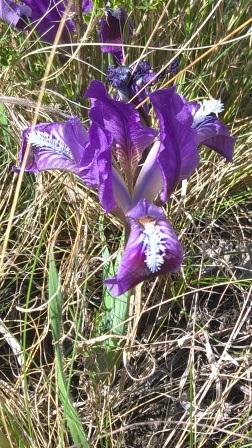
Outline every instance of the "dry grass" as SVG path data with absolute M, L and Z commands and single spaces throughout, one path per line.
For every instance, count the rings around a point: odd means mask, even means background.
M 236 35 L 240 40 L 228 42 L 197 62 L 189 71 L 176 76 L 180 91 L 192 98 L 208 96 L 221 97 L 225 104 L 225 118 L 237 140 L 233 164 L 228 164 L 203 149 L 200 169 L 175 192 L 167 208 L 167 214 L 179 234 L 185 250 L 185 260 L 182 273 L 147 283 L 137 289 L 133 300 L 122 360 L 115 374 L 106 381 L 98 377 L 95 369 L 97 354 L 96 321 L 101 305 L 102 293 L 103 245 L 98 224 L 102 212 L 95 192 L 90 192 L 72 176 L 60 173 L 44 173 L 38 176 L 24 175 L 16 206 L 1 274 L 0 319 L 0 434 L 8 435 L 10 447 L 69 447 L 74 445 L 66 429 L 63 412 L 55 382 L 55 363 L 48 311 L 48 254 L 52 243 L 60 275 L 64 300 L 62 338 L 64 353 L 64 366 L 72 398 L 92 447 L 153 448 L 159 446 L 173 448 L 238 448 L 252 447 L 251 418 L 252 395 L 251 298 L 252 263 L 251 224 L 251 198 L 252 176 L 251 151 L 251 106 L 249 102 L 250 56 L 249 37 L 240 38 L 250 31 L 247 26 Z M 216 3 L 204 1 L 177 2 L 141 2 L 142 9 L 131 8 L 133 21 L 139 25 L 134 36 L 134 48 L 129 48 L 129 62 L 136 60 L 144 49 L 156 70 L 168 64 L 172 56 L 195 35 L 180 57 L 182 70 L 207 50 L 201 47 L 213 45 L 248 20 L 249 2 L 218 2 L 218 6 L 201 30 L 197 32 Z M 32 121 L 45 67 L 45 54 L 42 48 L 1 24 L 0 54 L 9 58 L 8 63 L 1 67 L 0 108 L 0 196 L 1 248 L 5 238 L 18 177 L 8 169 L 16 158 L 22 129 Z M 59 116 L 76 114 L 87 120 L 87 104 L 80 100 L 76 56 L 62 71 L 62 64 L 56 57 L 51 68 L 39 114 L 39 121 L 59 120 Z M 98 70 L 105 72 L 107 61 L 101 58 L 99 47 L 90 44 L 85 54 L 86 85 L 89 79 L 102 77 Z M 114 218 L 106 216 L 104 224 L 110 247 L 116 251 L 122 227 Z M 97 18 L 93 18 L 90 34 L 92 42 L 97 38 L 92 30 Z M 25 59 L 27 51 L 35 53 Z M 160 25 L 154 29 L 160 16 Z M 174 45 L 167 50 L 161 48 Z

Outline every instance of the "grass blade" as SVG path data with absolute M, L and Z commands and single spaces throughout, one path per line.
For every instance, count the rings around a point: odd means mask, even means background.
M 4 434 L 0 433 L 0 447 L 3 448 L 11 448 L 11 446 L 7 438 Z
M 50 300 L 49 309 L 49 313 L 55 352 L 55 365 L 57 386 L 61 403 L 63 407 L 69 430 L 76 447 L 81 448 L 90 448 L 87 438 L 78 415 L 73 405 L 67 389 L 67 386 L 64 374 L 63 365 L 63 354 L 60 339 L 62 335 L 62 310 L 63 298 L 60 289 L 60 283 L 54 258 L 52 254 L 49 259 L 49 296 Z

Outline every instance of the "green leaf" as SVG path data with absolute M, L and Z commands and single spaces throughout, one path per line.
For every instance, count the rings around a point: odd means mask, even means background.
M 9 126 L 8 117 L 6 113 L 6 109 L 4 105 L 5 104 L 0 103 L 0 137 L 1 137 L 2 134 L 2 138 L 0 138 L 1 139 L 6 147 L 6 148 L 10 146 L 10 142 L 11 142 L 9 133 L 8 132 Z
M 97 358 L 98 363 L 101 373 L 105 371 L 108 373 L 112 372 L 120 360 L 122 351 L 122 336 L 126 333 L 127 327 L 127 321 L 129 314 L 129 305 L 130 293 L 128 292 L 118 297 L 113 297 L 108 290 L 105 285 L 103 289 L 102 311 L 98 317 L 95 328 L 95 335 L 100 336 L 108 333 L 109 337 L 96 348 Z M 112 262 L 107 243 L 104 235 L 103 216 L 99 220 L 99 228 L 100 234 L 103 244 L 103 248 L 102 253 L 104 261 L 103 276 L 103 280 L 111 276 L 114 276 L 119 264 L 124 248 L 124 243 L 125 237 L 122 235 L 118 252 L 115 262 Z
M 66 380 L 64 375 L 63 362 L 63 355 L 61 343 L 60 341 L 62 336 L 62 313 L 63 299 L 60 288 L 60 283 L 55 262 L 53 255 L 50 255 L 49 260 L 49 315 L 54 345 L 55 357 L 55 365 L 57 385 L 59 395 L 67 422 L 70 433 L 76 447 L 81 448 L 90 448 L 87 438 L 78 415 L 73 405 L 68 392 Z

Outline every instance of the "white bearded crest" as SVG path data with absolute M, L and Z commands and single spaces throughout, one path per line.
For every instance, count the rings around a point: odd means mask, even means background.
M 224 106 L 221 100 L 217 100 L 212 98 L 212 99 L 207 100 L 203 100 L 203 101 L 200 106 L 200 107 L 196 112 L 194 116 L 193 127 L 197 126 L 197 124 L 202 123 L 200 122 L 204 121 L 205 117 L 213 113 L 217 116 L 218 116 L 218 114 L 224 110 Z
M 44 131 L 34 130 L 36 131 L 31 131 L 28 136 L 28 143 L 37 147 L 40 149 L 48 150 L 52 150 L 54 152 L 58 154 L 62 154 L 71 159 L 73 157 L 69 148 L 62 140 L 55 136 L 51 133 L 43 132 Z
M 166 246 L 165 247 L 166 236 L 162 232 L 159 226 L 154 222 L 156 221 L 152 221 L 144 224 L 143 238 L 145 259 L 145 263 L 152 273 L 156 272 L 160 269 L 164 262 Z

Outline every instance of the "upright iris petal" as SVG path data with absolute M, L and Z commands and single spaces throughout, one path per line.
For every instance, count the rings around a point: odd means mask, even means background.
M 160 140 L 161 144 L 160 153 L 158 157 L 158 162 L 162 172 L 165 187 L 160 196 L 161 200 L 165 202 L 175 188 L 176 184 L 179 179 L 188 177 L 198 165 L 199 161 L 195 138 L 195 132 L 192 128 L 192 116 L 188 108 L 184 103 L 180 96 L 176 92 L 175 87 L 167 89 L 159 90 L 151 94 L 150 97 L 160 122 Z M 187 159 L 187 164 L 182 163 L 185 158 Z
M 108 279 L 105 282 L 112 295 L 117 296 L 127 291 L 146 279 L 152 279 L 159 275 L 176 271 L 180 268 L 183 257 L 183 252 L 175 232 L 170 224 L 166 219 L 161 209 L 145 200 L 141 200 L 127 215 L 130 226 L 130 235 L 116 276 Z
M 154 139 L 156 133 L 153 129 L 143 125 L 140 120 L 139 114 L 131 104 L 126 104 L 112 99 L 108 94 L 103 84 L 98 81 L 92 81 L 85 95 L 93 99 L 90 114 L 91 120 L 110 133 L 115 144 L 115 152 L 128 178 L 132 177 L 141 158 L 144 149 L 150 145 Z
M 98 188 L 100 202 L 106 213 L 116 209 L 127 210 L 131 207 L 131 200 L 127 189 L 125 183 L 120 175 L 114 168 L 112 165 L 112 137 L 110 133 L 100 127 L 94 122 L 93 122 L 90 127 L 88 136 L 89 140 L 83 151 L 81 159 L 79 163 L 79 170 L 78 174 L 85 184 L 92 187 Z
M 125 30 L 126 23 L 127 25 L 130 32 L 131 32 L 131 25 L 128 19 L 125 9 L 120 8 L 113 10 L 111 8 L 107 8 L 105 17 L 100 20 L 100 27 L 99 31 L 100 37 L 102 43 L 107 44 L 100 47 L 102 52 L 111 53 L 116 59 L 119 63 L 123 63 L 124 59 L 124 54 L 123 47 L 119 45 L 123 44 L 123 37 Z
M 195 131 L 192 127 L 193 118 L 187 106 L 184 102 L 180 95 L 176 93 L 175 87 L 167 89 L 161 89 L 151 94 L 150 99 L 154 107 L 156 113 L 159 119 L 160 129 L 159 144 L 156 143 L 150 151 L 139 175 L 135 186 L 134 197 L 135 201 L 145 198 L 152 201 L 160 194 L 160 199 L 164 204 L 174 190 L 178 181 L 182 178 L 188 177 L 198 164 L 198 153 L 196 143 L 196 135 Z
M 232 161 L 234 145 L 234 138 L 230 134 L 228 127 L 218 119 L 218 114 L 223 111 L 224 107 L 220 100 L 209 99 L 211 100 L 205 100 L 201 103 L 193 102 L 188 103 L 193 117 L 193 127 L 196 131 L 197 135 L 197 144 L 203 144 L 216 151 L 229 161 Z
M 89 142 L 86 146 L 80 166 L 82 167 L 79 174 L 84 180 L 87 185 L 90 186 L 98 187 L 99 191 L 99 199 L 106 212 L 107 212 L 116 207 L 116 204 L 113 192 L 112 159 L 111 146 L 112 140 L 109 134 L 105 132 L 94 123 L 90 126 L 89 135 Z

